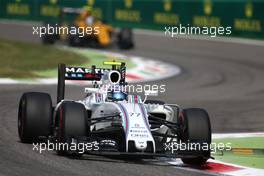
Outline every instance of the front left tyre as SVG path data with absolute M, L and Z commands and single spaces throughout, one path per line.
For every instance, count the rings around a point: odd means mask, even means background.
M 18 118 L 18 132 L 21 142 L 26 143 L 33 143 L 38 141 L 40 136 L 48 136 L 51 134 L 52 116 L 52 101 L 50 95 L 46 93 L 34 92 L 28 92 L 23 94 L 21 98 L 19 103 Z

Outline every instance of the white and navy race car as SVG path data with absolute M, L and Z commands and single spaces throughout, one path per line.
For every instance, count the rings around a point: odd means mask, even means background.
M 19 105 L 18 120 L 18 129 L 20 140 L 24 143 L 33 143 L 45 139 L 52 140 L 57 144 L 62 143 L 70 144 L 91 143 L 96 144 L 95 149 L 91 149 L 84 151 L 87 154 L 122 156 L 131 156 L 140 158 L 167 157 L 181 158 L 183 162 L 189 164 L 202 165 L 210 158 L 211 130 L 210 122 L 208 114 L 204 109 L 194 108 L 183 109 L 175 104 L 167 104 L 158 100 L 148 100 L 147 97 L 155 94 L 154 90 L 146 92 L 144 100 L 138 95 L 133 95 L 127 91 L 126 86 L 128 85 L 125 79 L 126 71 L 125 63 L 115 62 L 105 62 L 106 65 L 111 65 L 111 68 L 97 68 L 93 65 L 91 68 L 75 67 L 66 66 L 65 64 L 59 64 L 58 69 L 57 104 L 53 107 L 50 95 L 46 93 L 34 92 L 27 92 L 22 95 Z M 73 80 L 90 81 L 92 86 L 85 89 L 85 98 L 77 101 L 64 99 L 65 89 L 65 80 Z M 78 149 L 64 148 L 58 148 L 57 153 L 61 155 L 72 155 L 81 156 L 83 153 L 78 152 Z

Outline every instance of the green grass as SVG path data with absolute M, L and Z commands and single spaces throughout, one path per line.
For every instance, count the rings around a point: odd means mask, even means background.
M 232 152 L 223 152 L 223 156 L 218 155 L 214 155 L 214 157 L 218 160 L 226 162 L 240 165 L 250 167 L 259 168 L 264 169 L 264 155 L 256 153 L 247 155 L 248 154 L 236 154 Z M 264 141 L 263 137 L 247 137 L 243 138 L 232 138 L 218 139 L 214 139 L 213 142 L 218 143 L 225 143 L 223 144 L 231 143 L 231 147 L 234 148 L 245 148 L 260 149 L 264 149 Z
M 44 46 L 40 44 L 33 44 L 18 42 L 4 40 L 0 39 L 0 54 L 1 52 L 0 58 L 1 66 L 0 73 L 0 77 L 9 78 L 34 78 L 41 77 L 34 72 L 44 71 L 51 69 L 56 69 L 59 62 L 60 63 L 65 63 L 70 65 L 75 64 L 81 64 L 87 61 L 87 57 L 85 57 L 76 53 L 70 52 L 63 50 L 50 46 Z

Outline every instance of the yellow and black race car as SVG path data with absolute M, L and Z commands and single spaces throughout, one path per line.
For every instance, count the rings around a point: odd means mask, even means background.
M 46 33 L 41 37 L 44 44 L 54 44 L 58 40 L 62 40 L 67 42 L 71 46 L 86 46 L 98 48 L 103 48 L 111 46 L 113 44 L 117 44 L 119 48 L 124 49 L 129 49 L 134 47 L 133 34 L 132 30 L 129 28 L 123 28 L 119 30 L 115 30 L 111 25 L 105 23 L 100 20 L 95 18 L 92 14 L 92 9 L 89 7 L 85 7 L 80 9 L 78 8 L 70 8 L 66 7 L 62 8 L 59 20 L 59 24 L 45 24 L 47 30 L 42 32 Z M 65 23 L 66 19 L 69 15 L 74 16 L 72 22 L 69 24 Z

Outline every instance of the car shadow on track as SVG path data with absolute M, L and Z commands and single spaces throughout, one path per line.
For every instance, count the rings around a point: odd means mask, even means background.
M 76 160 L 80 160 L 95 161 L 102 162 L 119 163 L 136 164 L 138 164 L 143 165 L 141 164 L 148 165 L 154 165 L 158 166 L 171 167 L 172 165 L 168 163 L 155 158 L 149 159 L 134 158 L 130 157 L 116 157 L 108 156 L 90 155 L 85 155 L 81 157 L 66 156 L 68 157 L 67 158 Z

